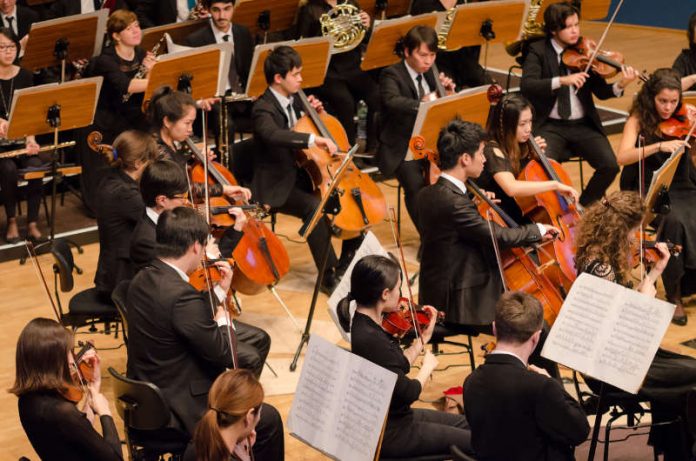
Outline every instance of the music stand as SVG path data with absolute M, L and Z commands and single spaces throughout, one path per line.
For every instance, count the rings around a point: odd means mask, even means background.
M 581 7 L 581 19 L 586 20 L 600 20 L 607 17 L 611 3 L 611 0 L 582 0 Z M 551 4 L 564 2 L 568 0 L 545 0 L 542 5 L 537 16 L 537 23 L 541 24 L 543 21 L 544 12 Z
M 270 51 L 281 45 L 291 46 L 299 53 L 302 59 L 302 70 L 303 80 L 302 87 L 307 88 L 314 88 L 323 84 L 328 67 L 332 45 L 331 39 L 327 37 L 315 37 L 298 40 L 271 43 L 256 46 L 252 60 L 246 90 L 246 97 L 258 97 L 265 91 L 268 85 L 266 81 L 263 69 L 266 58 Z
M 395 19 L 388 19 L 375 24 L 370 37 L 361 65 L 362 70 L 367 71 L 388 66 L 400 61 L 401 57 L 396 54 L 395 49 L 396 44 L 402 39 L 411 28 L 420 25 L 436 28 L 439 16 L 438 12 L 414 16 L 407 16 Z
M 14 139 L 23 138 L 27 136 L 53 133 L 53 151 L 51 163 L 52 187 L 51 209 L 49 242 L 55 238 L 55 227 L 57 184 L 59 179 L 58 164 L 58 158 L 59 132 L 84 127 L 92 124 L 102 83 L 104 77 L 95 77 L 77 80 L 61 84 L 50 84 L 16 90 L 13 97 L 8 124 L 7 139 Z
M 669 212 L 669 197 L 668 192 L 680 160 L 684 153 L 684 149 L 679 149 L 666 160 L 659 169 L 654 172 L 648 191 L 645 198 L 646 209 L 642 224 L 643 228 L 651 223 L 658 214 L 665 214 Z
M 263 33 L 263 43 L 267 43 L 268 33 L 282 31 L 291 27 L 295 19 L 298 8 L 298 0 L 251 0 L 238 3 L 234 10 L 233 22 L 247 27 L 253 36 Z
M 168 33 L 174 43 L 182 43 L 185 38 L 192 33 L 204 27 L 209 23 L 209 19 L 199 19 L 197 20 L 191 20 L 159 26 L 151 27 L 143 30 L 143 34 L 140 46 L 144 49 L 150 50 L 158 43 L 165 33 Z M 166 47 L 162 51 L 165 53 L 169 51 Z
M 384 20 L 387 18 L 393 18 L 408 15 L 410 10 L 412 0 L 361 0 L 360 5 L 361 9 L 368 13 L 373 20 L 377 19 Z
M 44 21 L 32 24 L 28 38 L 24 55 L 21 60 L 22 67 L 35 71 L 48 67 L 61 66 L 61 82 L 65 81 L 65 71 L 66 63 L 83 59 L 88 59 L 99 54 L 102 48 L 108 14 L 108 10 L 104 9 L 95 12 Z

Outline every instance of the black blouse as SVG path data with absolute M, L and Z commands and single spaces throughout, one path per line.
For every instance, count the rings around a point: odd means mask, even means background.
M 0 79 L 0 118 L 8 120 L 14 94 L 16 90 L 30 87 L 34 85 L 33 74 L 26 69 L 20 68 L 16 76 L 9 79 Z M 0 150 L 10 150 L 16 148 L 16 144 L 23 144 L 24 140 L 10 140 L 2 139 L 0 142 Z
M 696 74 L 696 47 L 689 49 L 683 49 L 674 62 L 672 68 L 679 73 L 682 78 L 689 75 Z M 696 83 L 686 90 L 691 91 L 696 91 Z
M 22 425 L 34 449 L 43 461 L 88 460 L 100 461 L 123 460 L 121 444 L 112 416 L 101 416 L 100 420 L 103 432 L 103 436 L 98 433 L 82 412 L 71 402 L 54 392 L 33 392 L 21 396 L 18 402 L 19 414 Z

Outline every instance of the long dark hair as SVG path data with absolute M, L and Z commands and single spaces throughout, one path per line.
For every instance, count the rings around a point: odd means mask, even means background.
M 681 80 L 678 73 L 670 68 L 661 68 L 654 71 L 647 82 L 645 83 L 636 96 L 631 107 L 630 114 L 638 117 L 642 130 L 646 134 L 660 135 L 658 124 L 663 120 L 661 120 L 655 106 L 655 96 L 664 89 L 678 90 L 679 94 L 679 103 L 675 109 L 675 113 L 680 110 L 682 102 L 682 91 Z
M 489 138 L 495 141 L 508 159 L 513 169 L 513 173 L 516 175 L 521 171 L 521 159 L 526 158 L 529 154 L 529 147 L 525 144 L 521 145 L 517 140 L 517 129 L 522 111 L 529 109 L 533 110 L 533 106 L 523 95 L 511 93 L 503 97 L 494 108 L 487 127 Z
M 336 308 L 341 326 L 346 332 L 350 332 L 350 301 L 355 300 L 358 305 L 370 307 L 375 306 L 380 299 L 384 290 L 394 288 L 401 278 L 401 271 L 399 265 L 391 258 L 379 255 L 369 255 L 360 259 L 355 265 L 351 274 L 351 290 L 348 295 L 341 300 Z
M 196 108 L 196 103 L 190 94 L 174 90 L 168 86 L 163 86 L 154 91 L 148 110 L 148 120 L 157 133 L 164 125 L 164 117 L 168 118 L 170 122 L 174 123 L 183 118 L 186 114 L 186 108 L 191 107 Z

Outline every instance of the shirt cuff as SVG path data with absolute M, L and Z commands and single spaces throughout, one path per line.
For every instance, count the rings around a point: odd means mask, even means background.
M 540 232 L 542 238 L 547 232 L 547 230 L 546 228 L 543 224 L 539 223 L 536 223 L 537 226 Z
M 553 77 L 551 81 L 551 88 L 552 90 L 556 90 L 560 88 L 561 87 L 560 76 L 558 77 Z
M 315 143 L 315 135 L 312 133 L 311 132 L 308 141 L 308 147 L 314 147 Z
M 620 97 L 623 95 L 624 91 L 624 89 L 620 88 L 619 83 L 621 82 L 615 82 L 612 86 L 612 88 L 613 92 L 616 97 Z

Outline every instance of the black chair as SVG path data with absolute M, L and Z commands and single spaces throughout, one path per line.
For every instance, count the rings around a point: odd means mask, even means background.
M 189 439 L 188 435 L 170 425 L 173 418 L 171 412 L 158 387 L 151 383 L 131 379 L 124 376 L 111 367 L 107 369 L 114 378 L 114 394 L 117 400 L 117 411 L 124 422 L 127 446 L 131 460 L 157 460 L 165 454 L 171 454 L 171 460 L 180 460 L 186 448 Z
M 444 461 L 453 459 L 452 453 L 444 453 L 442 454 L 436 455 L 416 456 L 412 457 L 394 458 L 390 458 L 380 457 L 379 460 L 382 461 Z
M 65 324 L 71 326 L 73 331 L 83 326 L 90 325 L 90 331 L 97 332 L 95 324 L 104 322 L 104 333 L 110 334 L 112 322 L 116 324 L 115 337 L 118 337 L 118 325 L 120 321 L 117 309 L 110 303 L 104 302 L 98 295 L 95 287 L 79 292 L 70 299 L 67 312 L 64 312 L 60 299 L 59 290 L 64 293 L 70 292 L 74 287 L 73 271 L 75 270 L 75 264 L 69 243 L 63 239 L 55 239 L 51 245 L 51 253 L 54 258 L 53 270 L 54 274 L 54 290 L 62 319 Z
M 118 312 L 123 329 L 124 344 L 128 345 L 128 329 L 126 300 L 127 290 L 131 280 L 124 280 L 119 282 L 112 293 L 111 298 Z

